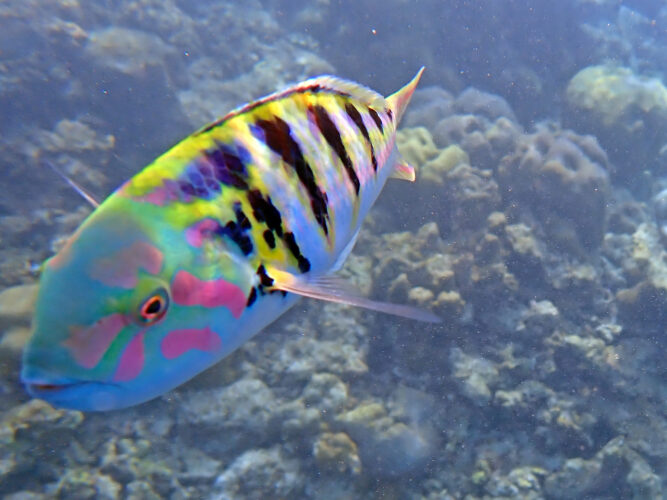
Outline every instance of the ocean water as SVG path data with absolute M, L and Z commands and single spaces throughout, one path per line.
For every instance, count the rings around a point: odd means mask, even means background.
M 667 488 L 667 366 L 665 362 L 667 301 L 667 7 L 656 1 L 564 0 L 560 2 L 388 0 L 294 2 L 283 0 L 245 2 L 5 0 L 0 8 L 0 497 L 10 499 L 82 498 L 323 499 L 618 499 L 661 499 Z M 20 381 L 21 352 L 29 335 L 41 263 L 60 249 L 92 208 L 44 164 L 49 161 L 100 200 L 183 137 L 239 105 L 315 75 L 330 74 L 356 81 L 387 95 L 404 85 L 423 64 L 427 69 L 397 133 L 397 145 L 404 159 L 417 168 L 416 183 L 390 179 L 364 224 L 358 242 L 340 274 L 373 299 L 415 305 L 440 315 L 442 323 L 432 324 L 306 299 L 216 366 L 153 401 L 122 410 L 96 413 L 63 410 L 29 397 Z

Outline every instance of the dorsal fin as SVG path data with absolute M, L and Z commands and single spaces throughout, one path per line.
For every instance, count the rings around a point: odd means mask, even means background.
M 347 95 L 352 97 L 371 107 L 382 109 L 385 107 L 385 99 L 382 95 L 367 87 L 352 81 L 328 75 L 313 78 L 296 85 L 291 89 L 287 90 L 298 91 L 316 89 L 322 91 L 327 91 L 343 95 Z
M 314 92 L 324 92 L 338 94 L 344 96 L 350 96 L 362 102 L 368 106 L 379 109 L 384 109 L 386 106 L 385 98 L 380 94 L 365 86 L 351 81 L 328 75 L 324 75 L 300 82 L 278 92 L 273 93 L 257 100 L 252 101 L 231 111 L 221 118 L 207 125 L 195 134 L 204 133 L 220 125 L 233 117 L 250 111 L 259 106 L 269 102 L 276 101 L 297 93 Z

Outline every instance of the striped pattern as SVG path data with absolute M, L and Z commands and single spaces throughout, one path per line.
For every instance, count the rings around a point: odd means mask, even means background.
M 242 107 L 192 135 L 159 158 L 125 186 L 125 192 L 137 198 L 166 189 L 173 220 L 180 220 L 186 226 L 192 223 L 184 208 L 189 206 L 198 217 L 212 217 L 220 222 L 219 236 L 225 238 L 258 268 L 265 262 L 296 272 L 327 272 L 360 224 L 360 206 L 371 185 L 373 200 L 387 175 L 379 179 L 378 173 L 393 149 L 395 126 L 392 112 L 382 96 L 359 85 L 330 77 L 320 77 Z

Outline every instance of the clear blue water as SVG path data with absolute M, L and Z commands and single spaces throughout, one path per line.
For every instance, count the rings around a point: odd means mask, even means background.
M 0 495 L 4 498 L 411 498 L 660 498 L 667 487 L 667 428 L 665 342 L 667 289 L 667 6 L 649 1 L 478 2 L 470 1 L 249 2 L 7 1 L 0 4 L 0 424 Z M 387 95 L 406 83 L 423 64 L 427 69 L 397 138 L 403 156 L 417 167 L 417 182 L 390 181 L 367 220 L 342 274 L 375 299 L 414 304 L 437 312 L 444 322 L 430 325 L 314 301 L 304 301 L 223 362 L 162 398 L 126 410 L 95 414 L 63 411 L 28 397 L 20 383 L 21 346 L 29 332 L 32 295 L 42 261 L 58 250 L 91 209 L 41 161 L 49 160 L 100 199 L 184 136 L 239 105 L 309 77 L 327 73 L 357 81 Z

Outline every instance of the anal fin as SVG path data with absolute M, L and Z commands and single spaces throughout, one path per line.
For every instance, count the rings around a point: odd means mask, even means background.
M 398 161 L 394 167 L 390 176 L 392 178 L 410 181 L 410 182 L 414 182 L 416 178 L 415 170 L 412 166 L 408 164 L 403 161 Z

